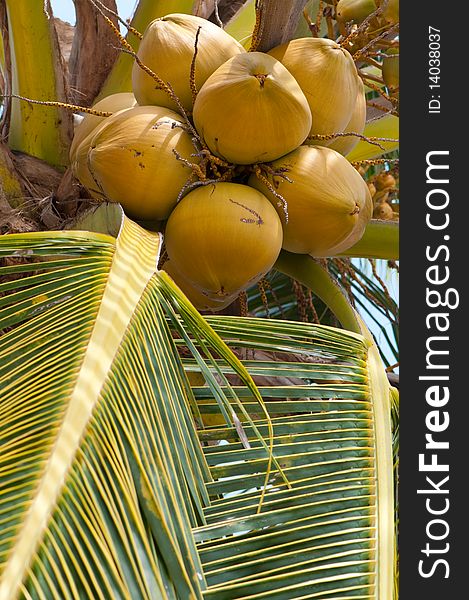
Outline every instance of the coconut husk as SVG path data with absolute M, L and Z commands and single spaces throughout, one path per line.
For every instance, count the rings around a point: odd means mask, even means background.
M 249 180 L 249 184 L 258 189 L 268 197 L 282 220 L 284 235 L 283 248 L 291 252 L 321 257 L 333 256 L 342 252 L 357 242 L 361 237 L 372 213 L 372 199 L 365 181 L 344 157 L 332 149 L 319 146 L 301 146 L 286 156 L 272 163 L 272 172 L 267 175 L 272 188 L 286 200 L 288 215 L 287 223 L 283 206 L 278 206 L 278 199 L 273 195 L 268 187 L 253 174 Z M 274 174 L 282 169 L 286 170 L 287 180 Z
M 360 81 L 355 64 L 349 52 L 334 41 L 326 38 L 299 38 L 272 49 L 269 54 L 282 62 L 296 80 L 303 91 L 310 107 L 312 115 L 312 124 L 310 136 L 319 135 L 329 135 L 343 132 L 351 118 L 356 102 Z M 331 141 L 312 140 L 311 144 L 329 146 Z
M 272 161 L 290 152 L 304 142 L 310 130 L 312 119 L 307 100 L 299 85 L 285 67 L 276 59 L 266 54 L 258 52 L 250 52 L 233 57 L 224 64 L 211 75 L 200 90 L 194 105 L 194 122 L 197 130 L 213 153 L 225 160 L 237 164 L 249 164 Z
M 197 55 L 195 64 L 194 79 L 195 86 L 198 91 L 211 74 L 231 57 L 245 52 L 245 48 L 219 27 L 208 21 L 195 16 L 175 13 L 152 21 L 147 28 L 138 50 L 138 58 L 165 82 L 169 83 L 185 109 L 191 112 L 193 104 L 193 90 L 190 76 L 197 40 Z M 132 74 L 132 88 L 140 105 L 154 105 L 163 106 L 177 111 L 179 107 L 163 89 L 157 89 L 155 80 L 134 63 Z
M 225 300 L 250 287 L 271 269 L 278 257 L 282 242 L 282 226 L 275 210 L 263 194 L 245 185 L 233 183 L 218 183 L 197 188 L 185 196 L 176 206 L 168 219 L 165 232 L 166 248 L 169 258 L 180 274 L 209 297 Z
M 78 147 L 76 164 L 72 166 L 78 178 L 99 197 L 122 204 L 125 212 L 133 218 L 144 220 L 163 220 L 167 218 L 176 204 L 181 191 L 192 175 L 192 170 L 187 164 L 200 162 L 200 157 L 194 156 L 194 146 L 190 134 L 186 131 L 181 117 L 168 108 L 153 106 L 137 106 L 117 113 L 110 117 L 94 131 L 90 145 L 86 147 L 86 140 Z

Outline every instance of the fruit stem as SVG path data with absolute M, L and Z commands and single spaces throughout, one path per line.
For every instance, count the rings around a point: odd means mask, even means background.
M 267 187 L 274 197 L 276 197 L 279 201 L 278 206 L 283 208 L 284 213 L 285 217 L 285 223 L 287 224 L 289 219 L 288 210 L 288 205 L 284 197 L 277 192 L 272 184 L 266 176 L 262 172 L 262 168 L 266 169 L 265 165 L 254 164 L 253 167 L 254 172 L 257 178 Z M 288 179 L 279 173 L 277 173 L 281 176 L 286 179 Z
M 386 114 L 390 114 L 398 117 L 399 115 L 397 111 L 391 108 L 391 109 L 387 107 L 377 103 L 370 100 L 366 101 L 367 106 L 374 108 Z M 368 120 L 367 123 L 369 123 L 373 120 L 377 120 L 383 117 L 380 115 L 376 117 L 375 118 L 375 119 Z
M 367 52 L 369 50 L 379 42 L 383 41 L 386 36 L 395 31 L 399 28 L 399 23 L 395 23 L 395 24 L 388 27 L 380 34 L 374 38 L 367 44 L 361 49 L 356 52 L 352 56 L 355 62 L 363 57 Z
M 399 159 L 389 159 L 382 158 L 378 159 L 370 159 L 358 161 L 355 161 L 350 164 L 355 167 L 363 165 L 370 166 L 371 166 L 391 163 L 397 165 L 399 164 Z
M 194 46 L 194 51 L 191 63 L 190 72 L 190 86 L 192 97 L 192 101 L 194 105 L 198 92 L 195 80 L 195 74 L 196 60 L 198 52 L 198 42 L 201 29 L 201 26 L 199 26 L 196 34 Z
M 345 329 L 357 333 L 361 332 L 359 324 L 357 320 L 356 314 L 351 305 L 342 288 L 318 262 L 309 255 L 302 255 L 290 253 L 282 250 L 274 268 L 279 271 L 293 278 L 300 283 L 308 288 L 326 304 L 337 318 Z
M 262 88 L 264 88 L 265 82 L 267 78 L 267 75 L 265 74 L 254 74 L 254 77 L 259 81 L 261 89 Z
M 358 69 L 357 70 L 358 74 L 364 82 L 369 88 L 377 93 L 384 98 L 394 106 L 396 103 L 396 99 L 390 96 L 379 87 L 372 83 L 371 82 L 372 77 L 364 74 Z M 382 84 L 384 82 L 380 81 L 378 82 Z
M 8 95 L 3 95 L 4 98 L 14 98 L 33 104 L 62 108 L 68 110 L 75 112 L 85 112 L 85 113 L 100 117 L 109 117 L 114 113 L 110 112 L 97 110 L 89 107 L 85 107 L 72 104 L 55 101 L 48 101 L 36 100 L 25 97 L 20 95 L 14 94 L 10 94 Z
M 261 40 L 262 36 L 263 24 L 263 0 L 255 0 L 255 11 L 256 19 L 254 29 L 252 35 L 250 49 L 249 47 L 249 52 L 255 52 L 259 47 Z
M 398 142 L 399 140 L 393 138 L 375 137 L 368 137 L 362 134 L 355 132 L 342 132 L 344 133 L 324 134 L 316 134 L 308 137 L 306 142 L 315 141 L 313 140 L 326 141 L 331 140 L 339 137 L 343 137 L 352 136 L 357 137 L 366 142 L 370 144 L 378 146 L 381 150 L 385 151 L 387 149 L 378 142 Z
M 113 16 L 131 33 L 141 40 L 143 39 L 143 35 L 136 29 L 130 25 L 130 19 L 125 21 L 121 18 L 118 13 L 114 11 L 102 3 L 101 0 L 87 0 L 97 9 L 97 5 L 103 10 L 107 12 Z

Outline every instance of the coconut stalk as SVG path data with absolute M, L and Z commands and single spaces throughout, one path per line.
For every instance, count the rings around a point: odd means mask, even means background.
M 367 226 L 361 239 L 353 246 L 347 250 L 340 253 L 340 256 L 392 260 L 399 260 L 399 221 L 393 221 L 373 219 Z
M 312 290 L 314 294 L 324 302 L 336 317 L 344 328 L 355 333 L 361 333 L 361 328 L 358 319 L 358 315 L 353 309 L 349 301 L 341 287 L 337 281 L 332 279 L 330 275 L 320 264 L 317 260 L 308 255 L 304 255 L 294 254 L 283 250 L 280 254 L 274 267 L 278 271 L 294 279 Z

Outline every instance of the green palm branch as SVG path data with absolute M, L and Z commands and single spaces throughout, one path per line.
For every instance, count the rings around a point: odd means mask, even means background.
M 392 598 L 394 560 L 393 467 L 390 415 L 390 389 L 376 348 L 366 334 L 298 322 L 217 316 L 203 319 L 165 273 L 156 270 L 161 238 L 125 219 L 118 238 L 82 232 L 63 232 L 7 235 L 0 238 L 0 331 L 0 599 L 20 598 Z
M 164 272 L 156 270 L 162 238 L 125 218 L 116 237 L 107 235 L 121 219 L 113 207 L 104 206 L 100 225 L 93 216 L 79 227 L 107 232 L 62 231 L 0 236 L 0 599 L 160 599 L 311 598 L 328 599 L 397 597 L 394 489 L 398 459 L 397 393 L 388 383 L 378 351 L 368 331 L 338 286 L 308 257 L 281 256 L 271 285 L 278 296 L 276 319 L 201 316 Z M 0 71 L 12 77 L 5 91 L 43 100 L 66 100 L 68 92 L 54 29 L 43 7 L 7 0 L 10 66 L 1 42 Z M 71 121 L 60 108 L 23 104 L 5 97 L 4 117 L 11 111 L 9 147 L 66 167 Z M 395 224 L 373 222 L 350 255 L 396 259 L 398 229 Z M 344 328 L 297 322 L 298 308 L 285 272 L 311 290 L 333 322 L 340 322 Z M 199 10 L 206 3 L 190 0 L 140 0 L 132 23 L 140 30 L 157 14 Z M 0 198 L 23 210 L 24 182 L 14 169 L 2 168 Z M 128 87 L 132 59 L 122 53 L 100 93 L 105 94 Z M 255 22 L 254 2 L 246 1 L 229 25 L 244 38 Z M 395 138 L 396 120 L 381 118 L 376 135 Z M 358 161 L 376 156 L 376 147 L 360 141 Z M 3 144 L 0 163 L 10 166 Z M 265 306 L 257 293 L 257 317 Z M 37 23 L 45 35 L 30 35 Z M 311 15 L 319 2 L 307 2 Z M 371 279 L 363 283 L 378 295 Z

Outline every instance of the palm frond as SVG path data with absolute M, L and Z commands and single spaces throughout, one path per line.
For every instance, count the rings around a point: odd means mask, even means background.
M 20 588 L 34 597 L 165 597 L 165 588 L 183 596 L 193 589 L 198 558 L 188 547 L 191 519 L 195 519 L 184 477 L 176 487 L 174 473 L 180 474 L 188 457 L 170 457 L 163 417 L 156 412 L 157 406 L 149 401 L 151 374 L 164 393 L 171 394 L 165 383 L 165 369 L 172 368 L 157 354 L 149 358 L 144 336 L 161 325 L 161 335 L 165 336 L 165 320 L 146 303 L 138 305 L 156 269 L 159 236 L 148 234 L 127 221 L 116 246 L 114 238 L 76 233 L 38 234 L 30 237 L 6 236 L 0 240 L 0 256 L 33 256 L 36 262 L 21 266 L 21 271 L 35 270 L 18 281 L 2 283 L 2 292 L 14 286 L 20 289 L 3 297 L 0 327 L 11 328 L 1 337 L 2 437 L 2 462 L 8 487 L 1 503 L 9 509 L 2 513 L 2 537 L 1 556 L 5 557 L 0 597 L 14 598 Z M 175 437 L 187 434 L 183 422 L 172 429 Z M 157 544 L 151 542 L 150 528 Z
M 126 219 L 117 240 L 109 236 L 73 231 L 0 237 L 0 389 L 0 599 L 29 598 L 214 598 L 391 597 L 393 565 L 393 490 L 389 387 L 375 348 L 362 334 L 322 326 L 284 321 L 214 317 L 204 320 L 165 273 L 156 270 L 161 238 Z M 198 374 L 198 384 L 190 387 L 189 376 Z
M 208 524 L 194 530 L 208 585 L 207 598 L 254 598 L 345 597 L 358 588 L 364 596 L 385 598 L 392 579 L 385 566 L 393 563 L 388 554 L 393 547 L 392 515 L 387 513 L 387 500 L 378 507 L 377 500 L 380 491 L 392 503 L 392 481 L 380 481 L 376 469 L 379 453 L 382 469 L 393 468 L 384 458 L 386 451 L 376 445 L 375 432 L 377 413 L 386 428 L 387 380 L 380 378 L 366 341 L 360 336 L 323 326 L 255 319 L 231 319 L 227 317 L 209 317 L 208 322 L 232 347 L 245 350 L 245 366 L 254 378 L 269 377 L 272 384 L 259 387 L 273 420 L 274 451 L 290 482 L 290 489 L 273 473 L 266 491 L 261 488 L 267 457 L 246 428 L 251 448 L 242 448 L 232 427 L 213 427 L 200 431 L 201 440 L 212 443 L 224 440 L 223 444 L 209 445 L 204 449 L 214 480 L 209 486 L 211 493 L 220 495 L 206 511 Z M 202 414 L 212 414 L 214 406 L 206 387 L 195 387 L 194 391 Z M 270 361 L 249 360 L 249 353 L 253 348 L 280 355 Z M 295 377 L 291 385 L 276 386 L 275 379 Z M 264 492 L 265 496 L 261 511 L 257 510 L 259 498 Z M 389 435 L 379 442 L 385 446 L 390 442 Z M 256 420 L 266 432 L 265 423 Z

